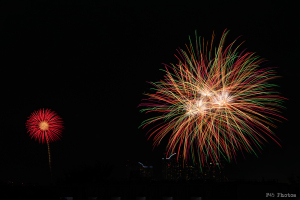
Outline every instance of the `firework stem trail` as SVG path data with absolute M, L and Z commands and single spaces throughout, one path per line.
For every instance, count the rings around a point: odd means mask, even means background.
M 47 137 L 47 143 L 48 151 L 49 163 L 49 167 L 50 171 L 51 179 L 52 184 L 54 184 L 53 173 L 52 171 L 51 158 L 50 145 Z

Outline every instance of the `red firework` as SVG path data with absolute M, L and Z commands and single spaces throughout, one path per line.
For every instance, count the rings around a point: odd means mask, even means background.
M 51 109 L 39 109 L 38 111 L 34 111 L 29 118 L 26 123 L 27 131 L 31 137 L 32 138 L 39 141 L 39 143 L 48 143 L 60 140 L 62 132 L 63 127 L 63 123 L 60 116 L 58 116 L 55 112 L 50 110 Z

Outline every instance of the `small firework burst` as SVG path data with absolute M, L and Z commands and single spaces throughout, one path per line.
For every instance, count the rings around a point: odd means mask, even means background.
M 40 109 L 37 111 L 33 112 L 27 121 L 26 125 L 27 129 L 28 132 L 31 138 L 33 138 L 43 144 L 48 142 L 50 143 L 55 141 L 60 140 L 62 132 L 63 127 L 63 123 L 60 116 L 58 116 L 55 112 L 50 110 L 51 109 Z

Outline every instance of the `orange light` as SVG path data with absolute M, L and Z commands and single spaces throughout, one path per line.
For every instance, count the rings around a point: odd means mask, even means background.
M 49 126 L 49 124 L 45 121 L 43 121 L 39 123 L 39 128 L 44 131 L 48 130 Z

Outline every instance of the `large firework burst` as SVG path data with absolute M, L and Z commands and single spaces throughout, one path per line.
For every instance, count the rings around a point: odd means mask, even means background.
M 63 123 L 60 116 L 58 116 L 55 112 L 50 110 L 51 109 L 39 109 L 38 111 L 34 111 L 28 119 L 26 123 L 27 132 L 28 132 L 32 139 L 33 138 L 39 141 L 39 143 L 47 143 L 48 148 L 49 164 L 52 182 L 53 182 L 53 177 L 52 173 L 51 160 L 50 147 L 49 143 L 55 141 L 60 140 L 62 132 L 63 127 Z
M 254 145 L 259 151 L 263 140 L 266 141 L 265 136 L 269 137 L 279 144 L 269 126 L 275 127 L 273 120 L 278 120 L 272 116 L 284 118 L 279 115 L 282 101 L 287 98 L 280 97 L 274 89 L 276 85 L 268 83 L 271 79 L 276 78 L 274 68 L 263 68 L 259 66 L 264 60 L 260 59 L 251 52 L 237 54 L 237 50 L 240 45 L 234 49 L 232 47 L 236 40 L 224 49 L 224 41 L 228 31 L 224 30 L 218 47 L 212 55 L 213 34 L 209 53 L 207 50 L 208 42 L 205 48 L 203 39 L 203 49 L 196 35 L 196 48 L 194 49 L 190 38 L 190 46 L 186 45 L 188 52 L 181 49 L 177 50 L 179 54 L 177 65 L 165 65 L 166 73 L 164 80 L 152 84 L 156 92 L 152 94 L 147 93 L 148 99 L 139 105 L 147 107 L 140 112 L 160 112 L 158 116 L 143 121 L 140 127 L 144 127 L 160 120 L 164 121 L 156 126 L 149 137 L 154 136 L 154 146 L 159 144 L 167 134 L 171 133 L 167 147 L 169 156 L 178 146 L 178 154 L 182 153 L 186 161 L 190 153 L 194 162 L 196 155 L 203 166 L 209 160 L 215 163 L 220 162 L 221 156 L 228 161 L 236 157 L 237 151 L 242 150 L 255 154 Z

